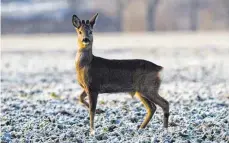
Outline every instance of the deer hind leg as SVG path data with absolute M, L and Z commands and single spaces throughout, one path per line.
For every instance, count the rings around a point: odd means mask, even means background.
M 146 87 L 142 89 L 144 94 L 143 95 L 150 101 L 158 105 L 163 109 L 164 115 L 164 127 L 166 128 L 168 127 L 169 111 L 169 102 L 163 98 L 158 94 L 158 90 L 160 86 L 161 81 L 159 76 L 159 72 L 158 74 L 157 72 L 156 77 L 152 78 L 150 77 L 154 77 L 149 74 L 147 78 L 146 77 L 144 81 L 143 79 L 143 85 Z
M 141 93 L 137 92 L 136 92 L 135 96 L 140 99 L 141 103 L 142 102 L 146 109 L 147 113 L 147 114 L 143 122 L 140 126 L 139 128 L 145 128 L 146 126 L 149 122 L 156 110 L 156 106 L 147 99 L 148 98 L 143 97 Z
M 158 105 L 163 109 L 164 115 L 164 127 L 167 128 L 168 128 L 169 113 L 169 102 L 162 97 L 157 93 L 156 93 L 154 97 L 149 97 L 151 101 Z
M 88 102 L 85 101 L 85 99 L 87 95 L 85 91 L 83 91 L 80 95 L 79 99 L 80 103 L 81 103 L 87 107 L 87 109 L 89 109 L 89 105 Z

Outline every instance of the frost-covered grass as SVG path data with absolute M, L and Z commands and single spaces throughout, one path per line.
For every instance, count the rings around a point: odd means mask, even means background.
M 163 129 L 163 114 L 160 106 L 145 130 L 136 130 L 137 126 L 143 121 L 146 112 L 143 106 L 137 99 L 133 99 L 128 95 L 123 93 L 119 94 L 100 94 L 97 108 L 101 111 L 95 118 L 96 134 L 94 137 L 89 136 L 89 117 L 86 109 L 78 103 L 78 96 L 81 91 L 80 87 L 77 85 L 74 64 L 75 50 L 65 50 L 63 46 L 58 50 L 46 50 L 40 51 L 37 43 L 32 51 L 17 49 L 21 52 L 14 52 L 16 48 L 9 51 L 2 50 L 1 71 L 2 76 L 1 81 L 1 141 L 4 142 L 69 142 L 161 142 L 229 142 L 229 73 L 229 47 L 223 47 L 212 45 L 177 47 L 172 45 L 168 48 L 154 46 L 146 48 L 136 47 L 133 50 L 130 46 L 123 48 L 109 48 L 108 44 L 106 49 L 98 49 L 95 51 L 96 55 L 109 58 L 143 58 L 154 62 L 163 66 L 164 70 L 162 74 L 163 80 L 159 93 L 170 102 L 170 113 L 169 126 L 168 130 Z M 24 46 L 29 46 L 25 42 Z

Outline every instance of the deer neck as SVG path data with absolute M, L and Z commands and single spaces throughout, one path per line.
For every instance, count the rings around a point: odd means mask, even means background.
M 88 46 L 83 48 L 79 48 L 77 51 L 76 59 L 76 63 L 77 67 L 80 67 L 81 68 L 86 66 L 90 64 L 93 58 L 92 49 L 92 45 L 88 45 Z

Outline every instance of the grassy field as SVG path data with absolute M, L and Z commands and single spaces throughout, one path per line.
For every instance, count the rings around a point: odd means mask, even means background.
M 111 33 L 109 34 L 95 34 L 94 54 L 105 58 L 120 59 L 128 59 L 139 58 L 151 61 L 164 67 L 162 78 L 163 79 L 159 94 L 170 102 L 170 122 L 168 130 L 163 129 L 162 125 L 163 117 L 162 109 L 158 106 L 156 113 L 145 130 L 136 130 L 136 127 L 142 122 L 146 112 L 143 106 L 137 99 L 133 99 L 128 95 L 124 93 L 116 94 L 101 94 L 99 97 L 98 107 L 102 112 L 96 115 L 96 136 L 89 136 L 89 119 L 87 110 L 78 103 L 78 96 L 81 90 L 76 81 L 76 76 L 74 62 L 77 47 L 75 34 L 47 35 L 40 35 L 2 36 L 1 43 L 1 132 L 0 136 L 2 142 L 90 142 L 207 142 L 229 142 L 229 115 L 228 111 L 229 105 L 229 33 L 225 32 L 205 32 L 200 33 L 154 33 L 138 34 L 134 33 L 122 34 Z

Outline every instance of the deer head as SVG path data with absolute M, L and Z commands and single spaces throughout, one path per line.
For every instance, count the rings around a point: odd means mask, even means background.
M 73 25 L 75 28 L 78 36 L 78 40 L 79 48 L 90 48 L 92 47 L 93 39 L 93 30 L 96 20 L 98 16 L 98 13 L 96 14 L 89 20 L 82 20 L 82 21 L 75 15 L 72 16 L 72 21 Z

